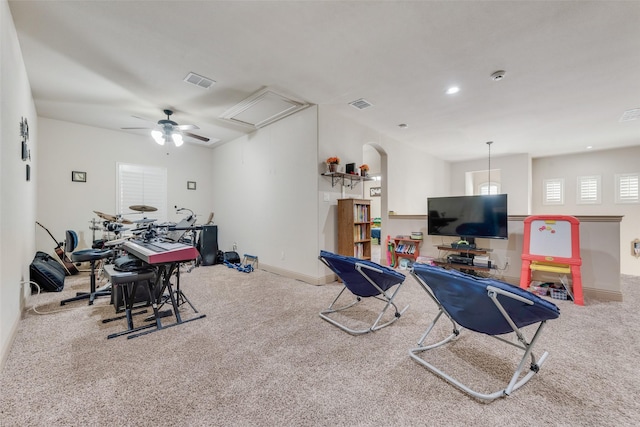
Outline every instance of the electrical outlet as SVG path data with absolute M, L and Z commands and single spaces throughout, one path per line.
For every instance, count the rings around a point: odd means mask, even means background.
M 506 265 L 510 265 L 511 264 L 511 260 L 510 257 L 505 257 L 505 263 Z

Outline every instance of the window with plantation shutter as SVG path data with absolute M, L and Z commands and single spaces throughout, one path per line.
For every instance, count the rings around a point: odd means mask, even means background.
M 480 195 L 499 194 L 499 184 L 498 184 L 494 182 L 486 182 L 481 184 L 480 184 L 478 188 L 478 194 Z
M 600 176 L 579 176 L 577 179 L 577 204 L 597 204 L 601 203 L 600 188 Z
M 159 223 L 167 222 L 167 169 L 163 168 L 131 164 L 117 163 L 117 181 L 116 185 L 117 191 L 116 209 L 118 214 L 126 215 L 125 218 L 135 221 L 146 217 L 154 219 Z M 158 211 L 137 213 L 128 208 L 133 205 L 143 205 L 155 207 Z
M 615 175 L 616 185 L 616 203 L 640 203 L 639 190 L 639 173 L 633 173 L 631 174 L 619 174 Z
M 543 205 L 560 205 L 564 204 L 564 179 L 547 179 L 543 181 Z

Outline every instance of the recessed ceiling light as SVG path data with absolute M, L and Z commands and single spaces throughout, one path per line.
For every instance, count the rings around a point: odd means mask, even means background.
M 586 146 L 587 151 L 588 150 L 590 150 L 594 147 L 590 145 L 588 146 Z
M 445 93 L 450 95 L 458 93 L 460 90 L 461 89 L 457 86 L 451 86 L 453 87 L 449 87 L 446 91 L 447 92 Z

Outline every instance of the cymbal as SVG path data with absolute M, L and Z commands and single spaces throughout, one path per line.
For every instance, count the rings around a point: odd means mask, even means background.
M 105 242 L 104 245 L 108 247 L 115 246 L 119 245 L 132 238 L 130 237 L 132 236 L 125 236 L 125 237 L 109 241 Z
M 93 211 L 96 215 L 105 220 L 109 221 L 114 222 L 117 220 L 116 216 L 108 214 L 103 213 L 98 211 Z
M 115 215 L 106 214 L 99 211 L 92 211 L 98 216 L 101 218 L 110 222 L 116 222 L 124 224 L 131 224 L 133 223 L 129 220 Z
M 134 220 L 133 223 L 142 224 L 154 222 L 156 221 L 156 219 L 144 218 L 139 220 Z
M 129 206 L 129 209 L 136 211 L 145 212 L 150 212 L 157 211 L 157 208 L 151 206 L 143 205 L 131 205 L 133 206 Z

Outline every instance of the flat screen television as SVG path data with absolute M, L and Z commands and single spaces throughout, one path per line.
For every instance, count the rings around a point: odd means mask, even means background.
M 508 239 L 507 194 L 497 195 L 459 196 L 427 198 L 428 212 L 428 234 L 436 236 L 450 236 L 459 237 L 461 242 L 466 242 L 470 245 L 475 245 L 475 238 Z

